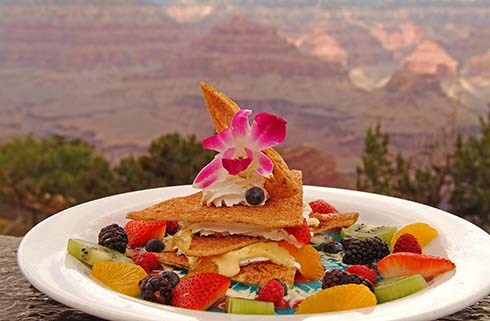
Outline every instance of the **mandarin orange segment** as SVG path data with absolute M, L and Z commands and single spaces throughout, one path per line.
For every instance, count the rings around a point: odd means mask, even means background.
M 407 225 L 402 228 L 395 233 L 392 238 L 391 243 L 392 248 L 393 248 L 398 238 L 402 235 L 407 233 L 413 235 L 417 240 L 422 248 L 429 244 L 438 234 L 438 232 L 436 229 L 425 223 L 419 223 L 415 223 Z
M 297 308 L 296 314 L 301 314 L 318 313 L 339 311 L 362 308 L 376 305 L 377 302 L 374 293 L 369 290 L 369 288 L 364 285 L 356 284 L 345 284 L 336 286 L 322 290 L 306 298 Z
M 287 249 L 294 258 L 296 262 L 300 264 L 300 268 L 299 271 L 306 279 L 311 280 L 319 279 L 323 277 L 325 271 L 321 261 L 321 256 L 315 248 L 310 245 L 305 245 L 299 249 L 293 245 L 286 242 L 280 242 L 279 245 Z
M 110 261 L 95 263 L 92 268 L 92 276 L 94 277 L 115 291 L 124 294 L 132 296 L 138 295 L 140 290 L 138 283 L 141 279 L 145 278 L 147 274 L 143 268 L 133 263 Z

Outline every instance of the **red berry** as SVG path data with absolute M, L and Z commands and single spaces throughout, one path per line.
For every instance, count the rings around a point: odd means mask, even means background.
M 177 285 L 174 290 L 172 296 L 172 305 L 178 307 L 197 310 L 206 310 L 226 294 L 227 289 L 230 285 L 231 281 L 226 277 L 217 273 L 201 273 L 183 278 Z
M 158 259 L 153 253 L 147 252 L 137 252 L 132 255 L 132 260 L 133 260 L 135 264 L 139 265 L 148 273 L 159 268 L 160 267 L 160 263 Z
M 299 243 L 304 244 L 309 244 L 311 240 L 311 236 L 307 221 L 304 219 L 302 225 L 288 228 L 284 229 L 290 234 L 294 236 Z
M 372 269 L 364 265 L 351 265 L 344 271 L 351 273 L 351 274 L 355 274 L 364 278 L 371 282 L 373 285 L 377 283 L 377 273 Z
M 407 233 L 402 235 L 397 239 L 397 240 L 393 248 L 393 253 L 398 252 L 408 252 L 421 254 L 422 252 L 421 246 L 417 240 L 412 234 Z
M 319 199 L 308 203 L 314 213 L 320 213 L 325 214 L 334 213 L 338 213 L 337 209 L 327 202 L 321 199 Z
M 289 308 L 290 307 L 288 302 L 283 299 L 274 307 L 279 310 L 284 310 Z
M 178 221 L 166 221 L 166 233 L 172 235 L 176 233 L 179 227 L 179 225 Z
M 284 288 L 282 283 L 276 279 L 272 279 L 267 282 L 263 287 L 259 289 L 258 294 L 257 300 L 262 301 L 273 302 L 276 307 L 280 306 L 282 301 L 285 294 Z
M 128 237 L 128 246 L 132 248 L 143 246 L 152 238 L 162 238 L 164 235 L 166 227 L 166 221 L 139 221 L 129 221 L 124 228 Z

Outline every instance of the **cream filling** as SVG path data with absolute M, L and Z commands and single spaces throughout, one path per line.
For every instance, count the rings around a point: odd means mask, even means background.
M 253 262 L 268 260 L 276 264 L 299 269 L 300 266 L 285 248 L 280 247 L 276 242 L 260 242 L 244 247 L 240 249 L 216 256 L 212 258 L 213 262 L 217 265 L 219 273 L 228 277 L 232 277 L 240 272 L 240 266 L 247 262 Z

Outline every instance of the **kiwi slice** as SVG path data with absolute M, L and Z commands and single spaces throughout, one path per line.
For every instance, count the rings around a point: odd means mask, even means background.
M 124 255 L 116 251 L 95 243 L 88 242 L 80 239 L 75 239 L 69 238 L 67 248 L 70 254 L 82 262 L 90 266 L 96 263 L 106 261 L 132 262 L 132 260 Z
M 392 238 L 397 229 L 396 227 L 386 226 L 373 226 L 365 224 L 354 224 L 347 228 L 342 228 L 341 233 L 342 238 L 346 238 L 348 237 L 353 238 L 364 239 L 377 236 L 378 237 L 388 244 L 390 244 Z
M 274 315 L 274 304 L 271 302 L 258 301 L 240 298 L 228 297 L 226 299 L 226 312 L 236 314 L 244 314 L 267 315 Z
M 409 295 L 424 289 L 429 286 L 421 274 L 416 274 L 408 277 L 395 278 L 391 279 L 386 279 L 378 283 L 374 289 L 374 292 L 378 303 L 382 303 L 398 299 Z

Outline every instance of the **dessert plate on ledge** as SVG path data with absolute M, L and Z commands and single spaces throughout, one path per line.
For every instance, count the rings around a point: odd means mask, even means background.
M 487 272 L 490 265 L 490 235 L 467 221 L 443 211 L 413 202 L 369 193 L 322 187 L 304 186 L 304 198 L 308 201 L 320 198 L 326 199 L 342 212 L 360 212 L 359 222 L 375 225 L 388 225 L 400 227 L 415 222 L 425 222 L 436 228 L 440 235 L 425 249 L 423 253 L 446 257 L 456 264 L 456 270 L 445 274 L 431 282 L 429 288 L 405 298 L 363 309 L 321 314 L 260 316 L 229 314 L 188 310 L 153 303 L 119 294 L 100 284 L 90 277 L 90 271 L 66 252 L 67 240 L 75 236 L 95 243 L 100 228 L 111 223 L 124 224 L 126 213 L 132 210 L 140 209 L 172 197 L 187 195 L 196 191 L 190 186 L 177 186 L 139 191 L 103 198 L 67 209 L 45 220 L 33 228 L 24 238 L 18 250 L 18 263 L 23 274 L 33 286 L 55 300 L 89 314 L 110 320 L 145 321 L 196 321 L 244 320 L 325 321 L 343 320 L 382 321 L 395 320 L 414 321 L 433 320 L 454 313 L 476 302 L 490 293 L 490 279 Z

